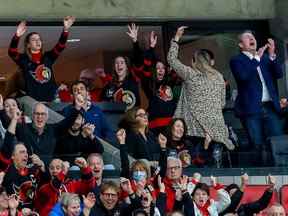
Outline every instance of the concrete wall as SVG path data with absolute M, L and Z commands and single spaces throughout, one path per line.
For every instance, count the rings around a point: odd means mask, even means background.
M 212 19 L 255 19 L 266 19 L 273 18 L 275 14 L 274 7 L 274 0 L 186 0 L 126 0 L 8 0 L 1 0 L 0 15 L 1 20 L 27 19 L 32 20 L 55 20 L 71 14 L 77 16 L 79 20 L 99 20 L 103 19 L 124 20 L 137 17 L 137 19 Z

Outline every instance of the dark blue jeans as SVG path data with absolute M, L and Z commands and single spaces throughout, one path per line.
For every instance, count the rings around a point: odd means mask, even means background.
M 261 113 L 249 116 L 241 119 L 241 121 L 248 135 L 249 142 L 248 146 L 240 146 L 242 150 L 249 151 L 254 150 L 258 155 L 264 152 L 270 152 L 271 148 L 267 142 L 267 138 L 273 136 L 278 136 L 283 134 L 283 124 L 280 116 L 275 110 L 272 104 L 268 102 L 263 104 L 261 108 Z

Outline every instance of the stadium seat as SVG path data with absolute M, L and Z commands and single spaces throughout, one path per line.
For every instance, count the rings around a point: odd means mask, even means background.
M 279 192 L 280 196 L 280 202 L 283 206 L 284 207 L 286 212 L 288 212 L 288 185 L 284 185 L 280 188 Z

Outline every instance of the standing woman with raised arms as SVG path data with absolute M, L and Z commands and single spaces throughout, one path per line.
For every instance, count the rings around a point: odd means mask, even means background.
M 31 32 L 27 34 L 24 40 L 24 52 L 20 54 L 17 48 L 19 43 L 20 37 L 24 35 L 27 29 L 26 21 L 22 21 L 17 27 L 16 32 L 11 41 L 8 52 L 9 55 L 21 69 L 22 71 L 25 83 L 25 90 L 26 94 L 30 96 L 39 101 L 53 101 L 57 88 L 55 80 L 54 73 L 52 67 L 59 55 L 64 50 L 65 46 L 68 36 L 68 31 L 75 21 L 75 17 L 71 16 L 64 17 L 63 26 L 63 30 L 60 37 L 58 42 L 52 50 L 44 52 L 43 47 L 43 42 L 39 33 L 35 32 Z

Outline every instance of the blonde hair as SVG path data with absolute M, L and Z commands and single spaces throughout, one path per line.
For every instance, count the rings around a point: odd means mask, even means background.
M 211 64 L 211 63 L 214 59 L 212 58 L 211 54 L 207 51 L 203 49 L 195 51 L 195 52 L 193 56 L 192 63 L 192 68 L 203 73 L 206 73 L 209 77 L 209 73 L 211 75 L 219 73 Z

